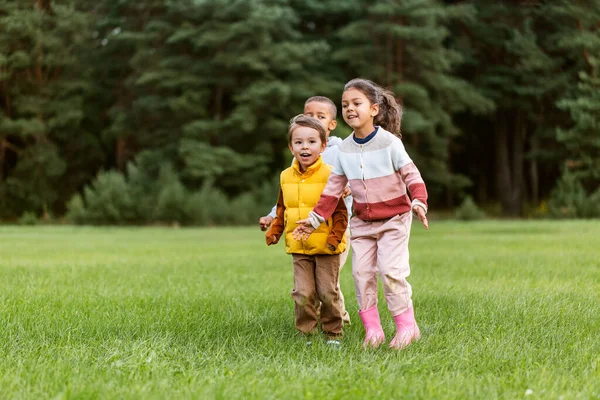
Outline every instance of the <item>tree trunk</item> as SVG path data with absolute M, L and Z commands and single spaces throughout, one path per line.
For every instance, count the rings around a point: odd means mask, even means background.
M 37 7 L 41 10 L 42 10 L 49 14 L 53 14 L 53 11 L 51 5 L 51 0 L 36 0 Z
M 495 120 L 495 138 L 495 161 L 497 194 L 501 203 L 503 213 L 510 216 L 510 214 L 512 196 L 511 192 L 512 188 L 512 184 L 509 151 L 508 137 L 507 130 L 508 132 L 507 122 L 501 112 L 497 112 Z
M 4 179 L 4 169 L 5 149 L 5 139 L 1 139 L 3 140 L 0 143 L 0 183 L 2 183 Z
M 215 91 L 214 110 L 214 119 L 217 121 L 222 121 L 223 117 L 223 108 L 224 90 L 222 86 L 217 86 Z M 223 141 L 222 136 L 217 131 L 211 135 L 211 143 L 216 146 L 217 145 L 222 145 Z
M 521 215 L 523 195 L 524 144 L 527 128 L 524 114 L 521 112 L 517 112 L 515 116 L 515 127 L 511 165 L 512 187 L 512 193 L 511 200 L 508 212 L 510 216 L 518 217 Z
M 453 207 L 453 199 L 454 193 L 450 178 L 452 171 L 452 165 L 451 138 L 447 138 L 447 145 L 446 149 L 447 153 L 447 162 L 446 160 L 447 168 L 447 173 L 446 178 L 447 176 L 446 187 L 446 205 L 449 209 Z
M 118 170 L 122 172 L 124 172 L 125 168 L 126 158 L 126 142 L 125 138 L 121 137 L 120 136 L 117 140 L 115 149 L 116 155 L 116 165 Z
M 386 75 L 384 81 L 386 86 L 391 86 L 394 69 L 393 66 L 394 61 L 393 57 L 394 51 L 393 53 L 394 39 L 391 33 L 388 33 L 386 43 Z
M 529 175 L 530 183 L 531 191 L 530 189 L 531 200 L 532 204 L 536 206 L 539 204 L 539 172 L 537 160 L 531 159 L 529 163 Z M 538 137 L 532 136 L 530 140 L 531 152 L 534 153 L 538 150 L 539 146 Z

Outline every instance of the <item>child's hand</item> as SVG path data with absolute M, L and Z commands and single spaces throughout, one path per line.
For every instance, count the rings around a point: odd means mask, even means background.
M 314 231 L 315 230 L 310 223 L 309 219 L 305 219 L 297 221 L 298 226 L 296 227 L 292 233 L 292 236 L 297 240 L 306 240 Z
M 265 238 L 268 246 L 279 243 L 278 242 L 278 238 L 274 235 L 271 235 L 267 234 Z
M 415 206 L 413 210 L 417 216 L 421 221 L 426 229 L 428 230 L 428 221 L 426 217 L 426 213 L 424 209 L 423 208 L 419 206 Z
M 268 215 L 266 216 L 264 216 L 259 219 L 259 223 L 261 231 L 266 231 L 273 221 L 274 218 Z
M 351 191 L 350 186 L 346 186 L 343 192 L 342 193 L 342 198 L 344 199 L 349 196 L 351 195 Z

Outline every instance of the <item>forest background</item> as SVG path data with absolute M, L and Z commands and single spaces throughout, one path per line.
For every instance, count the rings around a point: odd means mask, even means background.
M 369 78 L 393 90 L 404 104 L 403 141 L 429 186 L 431 210 L 461 210 L 465 219 L 481 215 L 475 202 L 491 216 L 583 218 L 600 218 L 600 0 L 516 1 L 342 0 L 0 0 L 0 220 L 27 223 L 68 221 L 89 224 L 158 224 L 206 225 L 255 223 L 275 202 L 279 172 L 291 162 L 285 134 L 289 118 L 301 112 L 305 98 L 315 95 L 329 96 L 339 105 L 343 83 L 355 77 Z M 335 135 L 345 137 L 351 133 L 339 115 Z

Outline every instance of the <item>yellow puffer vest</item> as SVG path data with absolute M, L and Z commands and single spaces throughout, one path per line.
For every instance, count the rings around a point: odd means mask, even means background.
M 298 241 L 293 238 L 292 233 L 297 226 L 296 222 L 307 217 L 317 203 L 330 175 L 331 167 L 323 162 L 321 157 L 303 173 L 299 169 L 298 161 L 294 160 L 293 165 L 282 172 L 280 176 L 280 181 L 285 209 L 285 233 L 286 253 L 296 253 L 309 255 L 322 254 L 341 254 L 347 246 L 345 234 L 337 248 L 333 252 L 327 248 L 327 238 L 331 231 L 332 222 L 331 218 L 319 226 L 309 237 L 306 241 Z

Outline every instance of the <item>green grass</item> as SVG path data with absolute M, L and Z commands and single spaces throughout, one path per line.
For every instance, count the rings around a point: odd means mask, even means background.
M 411 241 L 411 281 L 417 319 L 422 331 L 422 340 L 400 353 L 386 348 L 365 351 L 360 348 L 364 335 L 358 316 L 349 262 L 342 273 L 342 284 L 352 321 L 339 350 L 329 349 L 321 340 L 307 348 L 294 330 L 291 262 L 282 245 L 267 247 L 258 228 L 181 229 L 153 228 L 0 227 L 0 399 L 27 398 L 200 398 L 321 399 L 474 398 L 581 399 L 600 398 L 600 222 L 506 222 L 490 221 L 473 223 L 433 222 L 429 233 L 415 224 Z M 388 340 L 393 337 L 393 323 L 380 292 L 380 310 Z

